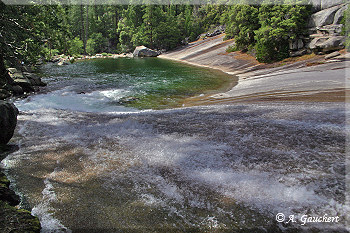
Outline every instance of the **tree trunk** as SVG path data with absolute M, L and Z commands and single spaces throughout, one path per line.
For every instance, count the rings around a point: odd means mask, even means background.
M 84 52 L 86 55 L 86 46 L 88 38 L 89 23 L 88 16 L 89 7 L 87 4 L 86 9 L 86 22 L 85 33 L 85 37 L 84 44 L 85 42 L 84 47 Z
M 84 55 L 85 53 L 86 55 L 86 44 L 85 37 L 84 16 L 84 7 L 81 3 L 80 7 L 80 11 L 81 25 L 81 32 L 80 37 L 83 42 Z
M 6 84 L 7 84 L 7 81 L 5 77 L 6 67 L 5 69 L 4 60 L 1 52 L 0 55 L 0 88 Z
M 153 6 L 151 6 L 150 17 L 150 46 L 153 50 Z
M 115 28 L 117 29 L 118 28 L 119 16 L 118 9 L 115 9 Z

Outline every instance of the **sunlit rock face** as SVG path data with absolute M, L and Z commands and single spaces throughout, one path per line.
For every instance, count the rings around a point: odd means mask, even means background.
M 309 2 L 313 5 L 313 13 L 310 17 L 308 21 L 308 28 L 310 36 L 304 41 L 306 46 L 305 47 L 309 52 L 313 52 L 318 54 L 322 54 L 334 51 L 343 49 L 345 46 L 345 37 L 341 34 L 343 26 L 341 23 L 344 16 L 344 11 L 348 8 L 349 2 L 347 1 L 338 0 L 334 1 L 313 0 Z
M 133 53 L 133 56 L 136 57 L 154 57 L 158 56 L 158 53 L 155 51 L 148 48 L 144 46 L 139 46 L 137 47 L 136 47 Z
M 344 0 L 310 0 L 309 3 L 309 4 L 313 5 L 314 11 L 318 11 L 329 8 L 334 6 L 339 5 L 345 2 Z

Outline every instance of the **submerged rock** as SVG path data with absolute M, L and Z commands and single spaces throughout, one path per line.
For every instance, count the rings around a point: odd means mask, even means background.
M 159 55 L 157 52 L 144 46 L 140 46 L 136 47 L 133 53 L 133 57 L 155 57 Z
M 130 97 L 125 97 L 121 98 L 118 102 L 121 104 L 129 104 L 135 101 L 139 100 L 139 98 L 132 96 L 128 96 Z
M 12 137 L 16 126 L 17 122 L 18 109 L 16 108 L 14 104 L 3 101 L 0 101 L 0 144 L 7 144 Z
M 19 204 L 20 203 L 20 199 L 13 190 L 9 189 L 10 182 L 7 178 L 4 173 L 0 172 L 0 201 L 2 201 L 6 202 L 10 205 L 14 206 Z

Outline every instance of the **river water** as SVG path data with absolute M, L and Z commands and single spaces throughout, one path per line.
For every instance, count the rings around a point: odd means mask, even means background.
M 184 97 L 209 92 L 208 87 L 212 85 L 217 89 L 230 82 L 224 74 L 162 60 L 143 59 L 87 61 L 64 67 L 49 65 L 42 69 L 49 85 L 44 92 L 15 102 L 20 111 L 17 130 L 12 142 L 20 148 L 1 162 L 8 175 L 14 183 L 13 188 L 22 195 L 22 207 L 32 208 L 32 213 L 40 218 L 44 232 L 287 232 L 317 232 L 346 232 L 346 218 L 350 212 L 345 200 L 346 187 L 345 174 L 346 135 L 349 129 L 346 123 L 346 107 L 344 103 L 325 103 L 273 102 L 177 108 Z M 310 217 L 338 217 L 339 222 L 305 223 L 305 216 Z M 278 212 L 286 217 L 282 224 L 275 220 Z M 294 223 L 285 223 L 293 216 Z M 151 110 L 157 105 L 162 110 Z

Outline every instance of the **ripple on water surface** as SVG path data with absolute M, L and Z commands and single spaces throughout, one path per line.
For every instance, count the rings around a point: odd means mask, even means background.
M 20 150 L 12 154 L 3 162 L 10 176 L 14 177 L 18 190 L 25 195 L 28 204 L 40 218 L 46 228 L 69 229 L 103 229 L 107 232 L 117 229 L 124 230 L 161 231 L 175 229 L 186 232 L 190 230 L 197 231 L 252 229 L 268 229 L 301 228 L 300 222 L 290 225 L 278 225 L 274 218 L 277 213 L 292 214 L 299 217 L 306 214 L 312 216 L 340 216 L 340 223 L 330 223 L 307 224 L 303 226 L 307 231 L 314 227 L 327 231 L 345 229 L 345 218 L 350 213 L 345 203 L 345 109 L 343 104 L 312 103 L 258 104 L 202 107 L 121 114 L 105 114 L 56 109 L 25 109 L 19 117 L 19 131 L 15 138 L 20 141 Z
M 220 71 L 202 68 L 157 58 L 137 59 L 121 59 L 98 59 L 81 62 L 77 62 L 69 66 L 61 67 L 50 64 L 43 67 L 43 73 L 46 77 L 45 81 L 51 84 L 47 89 L 50 93 L 41 95 L 35 99 L 44 107 L 51 107 L 84 111 L 84 107 L 89 111 L 105 112 L 112 111 L 118 112 L 123 111 L 121 107 L 128 107 L 140 109 L 163 109 L 167 108 L 180 107 L 185 99 L 189 97 L 207 93 L 217 92 L 230 87 L 237 81 L 237 77 L 228 75 Z

